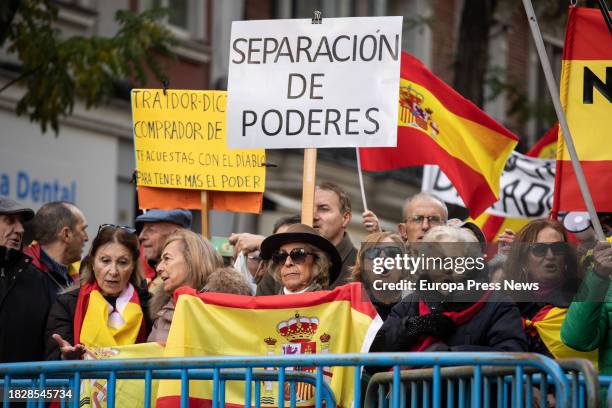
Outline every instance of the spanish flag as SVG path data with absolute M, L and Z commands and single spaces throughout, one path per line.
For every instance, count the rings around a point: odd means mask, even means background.
M 351 283 L 333 290 L 291 295 L 251 297 L 214 293 L 199 293 L 189 288 L 180 288 L 175 295 L 176 307 L 165 350 L 165 357 L 194 356 L 231 356 L 315 354 L 367 352 L 376 333 L 382 324 L 372 304 L 362 298 L 362 288 L 360 283 Z M 325 380 L 333 391 L 339 407 L 349 408 L 353 400 L 353 367 L 325 367 L 323 371 Z M 180 382 L 175 380 L 160 381 L 157 397 L 157 408 L 178 406 L 180 399 Z M 210 406 L 212 397 L 212 381 L 190 381 L 189 406 Z M 233 382 L 226 385 L 226 407 L 244 406 L 244 382 Z M 261 406 L 273 407 L 278 405 L 278 384 L 274 382 L 261 382 L 260 399 Z M 300 384 L 295 388 L 297 407 L 314 407 L 314 388 L 306 384 Z M 295 367 L 294 370 L 313 371 L 313 368 Z
M 499 182 L 505 163 L 518 142 L 517 137 L 483 112 L 475 105 L 463 97 L 428 70 L 419 60 L 408 54 L 402 52 L 400 81 L 398 135 L 397 147 L 369 148 L 360 148 L 360 156 L 362 169 L 372 171 L 380 171 L 427 164 L 436 164 L 441 168 L 453 184 L 474 218 L 483 212 L 496 201 L 499 193 Z
M 612 196 L 610 192 L 610 174 L 612 170 L 612 149 L 610 145 L 610 123 L 612 111 L 612 37 L 599 10 L 570 6 L 563 55 L 560 91 L 560 97 L 580 163 L 597 212 L 612 212 Z M 587 210 L 578 185 L 569 154 L 560 129 L 558 141 L 557 161 L 553 212 Z

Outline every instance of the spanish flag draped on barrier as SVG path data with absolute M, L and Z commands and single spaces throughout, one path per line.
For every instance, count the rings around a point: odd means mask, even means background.
M 568 307 L 557 307 L 549 304 L 544 306 L 534 315 L 532 319 L 523 319 L 523 325 L 528 337 L 537 335 L 539 337 L 555 359 L 566 358 L 584 358 L 590 360 L 597 370 L 598 365 L 598 349 L 588 352 L 580 352 L 572 349 L 563 343 L 560 337 L 561 326 L 566 318 Z
M 199 293 L 192 289 L 182 288 L 175 293 L 176 308 L 165 351 L 165 357 L 194 356 L 252 355 L 280 355 L 367 352 L 382 322 L 371 303 L 363 297 L 361 283 L 351 283 L 333 290 L 282 296 L 252 297 L 212 293 Z M 324 369 L 324 378 L 333 391 L 340 407 L 350 407 L 353 396 L 353 367 L 333 367 Z M 157 397 L 157 408 L 178 406 L 180 399 L 180 381 L 168 380 L 160 382 Z M 212 381 L 190 382 L 190 396 L 189 405 L 193 407 L 208 407 L 212 402 Z M 244 406 L 244 382 L 237 382 L 226 385 L 226 407 Z M 276 407 L 278 394 L 277 383 L 261 384 L 261 406 Z M 297 407 L 314 406 L 314 390 L 311 386 L 301 385 L 296 388 Z
M 518 142 L 517 137 L 483 112 L 475 105 L 463 97 L 428 70 L 419 60 L 408 54 L 402 52 L 401 61 L 398 134 L 397 147 L 367 148 L 359 148 L 362 170 L 373 171 L 380 171 L 427 164 L 437 164 L 453 184 L 461 197 L 470 210 L 470 215 L 475 218 L 495 202 L 499 193 L 499 182 L 505 163 Z
M 612 149 L 610 149 L 610 117 L 612 110 L 612 37 L 599 10 L 570 6 L 564 47 L 560 89 L 560 99 L 584 174 L 597 212 L 612 212 L 612 196 L 609 191 L 612 168 Z M 560 130 L 558 141 L 557 160 L 553 212 L 587 210 L 578 185 L 569 154 Z
M 496 242 L 499 234 L 503 233 L 505 229 L 510 229 L 515 232 L 519 230 L 531 220 L 527 218 L 505 217 L 484 213 L 472 221 L 481 228 L 486 238 L 487 242 Z M 526 154 L 527 156 L 548 159 L 552 159 L 556 157 L 556 148 L 559 125 L 557 123 L 548 130 Z

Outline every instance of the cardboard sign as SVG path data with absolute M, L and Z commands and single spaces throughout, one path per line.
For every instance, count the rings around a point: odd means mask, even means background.
M 555 160 L 530 157 L 514 151 L 506 163 L 500 182 L 500 196 L 498 201 L 485 212 L 489 214 L 505 217 L 522 218 L 535 218 L 547 217 L 551 209 L 555 174 Z M 431 193 L 448 203 L 465 206 L 452 184 L 438 166 L 426 165 L 424 169 L 422 185 L 422 191 Z
M 233 148 L 306 148 L 325 147 L 396 146 L 397 133 L 402 17 L 364 17 L 360 18 L 324 18 L 321 24 L 313 24 L 309 19 L 283 20 L 233 21 L 230 46 L 228 90 L 228 147 Z
M 134 140 L 137 172 L 137 183 L 142 186 L 202 190 L 257 192 L 263 192 L 265 184 L 265 151 L 261 149 L 255 150 L 228 150 L 226 146 L 226 91 L 168 90 L 164 93 L 162 89 L 133 89 L 131 95 Z

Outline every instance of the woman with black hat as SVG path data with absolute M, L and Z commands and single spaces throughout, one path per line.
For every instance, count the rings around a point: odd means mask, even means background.
M 261 259 L 270 260 L 268 271 L 274 278 L 282 284 L 282 288 L 279 294 L 292 294 L 324 290 L 328 288 L 329 282 L 333 282 L 339 273 L 342 261 L 338 252 L 334 245 L 311 227 L 303 224 L 293 224 L 288 227 L 285 232 L 271 235 L 264 240 L 261 245 Z

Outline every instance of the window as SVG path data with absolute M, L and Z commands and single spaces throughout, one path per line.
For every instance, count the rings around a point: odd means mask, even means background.
M 204 0 L 143 0 L 143 5 L 142 9 L 147 9 L 160 7 L 169 9 L 169 14 L 166 19 L 166 23 L 171 31 L 179 38 L 185 40 L 189 39 L 204 40 L 206 31 L 206 15 L 208 2 Z

